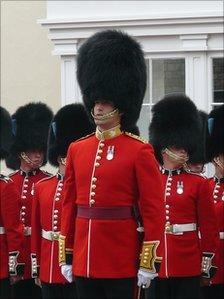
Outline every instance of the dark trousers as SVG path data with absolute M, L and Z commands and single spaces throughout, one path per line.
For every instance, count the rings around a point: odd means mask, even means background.
M 45 299 L 76 299 L 78 298 L 76 292 L 76 287 L 74 281 L 73 283 L 65 284 L 57 284 L 43 283 L 42 281 L 42 298 Z
M 76 286 L 79 299 L 133 299 L 135 295 L 136 289 L 136 278 L 113 279 L 94 279 L 79 277 L 75 277 Z
M 202 298 L 205 299 L 223 299 L 224 297 L 224 285 L 218 284 L 214 284 L 214 285 L 202 287 Z
M 6 279 L 0 279 L 0 298 L 3 299 L 10 299 L 11 297 L 11 289 L 10 282 L 9 278 L 4 278 Z
M 146 299 L 200 299 L 200 276 L 195 276 L 193 277 L 175 277 L 164 279 L 160 278 L 156 278 L 153 280 L 149 289 L 147 289 Z
M 27 279 L 25 280 L 21 280 L 13 285 L 12 286 L 12 298 L 15 299 L 40 299 L 42 298 L 41 293 L 41 288 L 35 284 L 35 283 L 34 279 Z

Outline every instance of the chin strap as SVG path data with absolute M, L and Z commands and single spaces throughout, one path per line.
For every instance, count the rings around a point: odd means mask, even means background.
M 213 159 L 214 163 L 218 165 L 223 171 L 224 169 L 224 165 L 222 161 L 221 161 L 219 156 L 217 157 L 216 157 Z
M 185 167 L 186 165 L 186 163 L 189 159 L 188 155 L 185 157 L 180 156 L 171 151 L 170 149 L 166 148 L 162 151 L 165 153 L 171 158 L 177 162 L 179 161 L 180 163 L 184 164 Z
M 30 164 L 38 168 L 42 166 L 42 162 L 40 163 L 36 163 L 31 160 L 26 154 L 25 152 L 21 152 L 20 156 L 23 160 L 29 164 Z
M 119 111 L 117 108 L 112 111 L 108 113 L 101 116 L 95 116 L 94 113 L 93 109 L 91 110 L 91 114 L 94 119 L 95 120 L 104 121 L 108 120 L 112 118 L 117 114 L 119 113 Z

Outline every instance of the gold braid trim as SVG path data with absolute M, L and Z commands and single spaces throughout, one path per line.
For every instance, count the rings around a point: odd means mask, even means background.
M 59 265 L 61 265 L 66 264 L 66 260 L 65 247 L 65 236 L 61 235 L 59 235 Z
M 158 247 L 160 242 L 158 241 L 144 241 L 143 244 L 142 252 L 140 256 L 140 268 L 147 271 L 151 272 L 156 273 L 157 271 L 156 263 L 161 263 L 161 261 L 162 259 L 156 255 L 156 251 Z

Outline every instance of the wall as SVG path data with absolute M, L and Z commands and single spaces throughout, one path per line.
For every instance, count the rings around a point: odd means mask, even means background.
M 203 5 L 201 1 L 169 1 L 169 3 L 166 1 L 47 1 L 47 15 L 48 19 L 67 18 L 86 18 L 105 17 L 114 16 L 118 17 L 120 16 L 124 17 L 137 16 L 144 16 L 167 14 L 171 13 L 172 15 L 179 14 L 185 14 L 199 12 L 210 12 L 216 10 L 222 10 L 222 1 L 203 1 Z
M 46 17 L 46 1 L 1 1 L 1 105 L 7 109 L 12 114 L 18 107 L 25 104 L 30 101 L 36 101 L 40 100 L 46 103 L 55 111 L 61 106 L 60 93 L 60 58 L 51 54 L 53 46 L 50 40 L 47 39 L 47 30 L 42 28 L 37 22 L 37 19 Z M 1 170 L 5 171 L 5 166 L 2 164 Z

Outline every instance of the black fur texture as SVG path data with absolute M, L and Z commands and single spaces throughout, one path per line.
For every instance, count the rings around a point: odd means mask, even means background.
M 213 126 L 211 127 L 211 131 L 208 138 L 207 154 L 207 158 L 210 163 L 213 159 L 221 154 L 224 154 L 224 105 L 222 105 L 217 108 L 211 111 L 208 118 L 210 119 L 214 119 L 213 122 Z
M 36 150 L 42 151 L 46 156 L 47 146 L 47 141 L 50 123 L 53 117 L 53 114 L 51 110 L 46 104 L 39 102 L 33 102 L 20 107 L 19 107 L 12 117 L 14 124 L 15 140 L 10 150 L 10 155 L 6 161 L 7 166 L 13 169 L 18 169 L 19 161 L 19 156 L 21 152 Z M 45 159 L 44 163 L 46 163 L 46 158 Z
M 11 146 L 13 141 L 12 124 L 10 115 L 6 109 L 2 107 L 0 107 L 0 149 L 0 159 L 4 159 L 8 156 L 9 152 Z
M 188 153 L 190 155 L 196 150 L 200 128 L 199 115 L 196 107 L 194 103 L 185 95 L 181 93 L 176 93 L 172 94 L 168 94 L 153 107 L 152 111 L 153 115 L 151 123 L 149 127 L 149 139 L 154 147 L 157 158 L 160 163 L 161 161 L 161 150 L 167 147 L 172 147 L 181 148 L 185 149 Z
M 59 156 L 66 157 L 68 148 L 70 143 L 74 141 L 95 131 L 95 125 L 91 122 L 85 109 L 82 104 L 70 104 L 61 108 L 55 115 L 51 125 L 48 143 L 48 159 L 51 165 L 58 166 L 58 162 L 57 160 Z
M 146 88 L 146 67 L 143 52 L 138 42 L 128 35 L 119 31 L 113 30 L 107 30 L 95 34 L 88 39 L 79 49 L 77 61 L 77 77 L 83 97 L 84 103 L 89 113 L 94 106 L 96 100 L 108 101 L 113 103 L 118 110 L 123 113 L 121 123 L 123 131 L 128 127 L 133 126 L 138 120 Z
M 200 134 L 198 137 L 198 139 L 196 149 L 190 156 L 189 159 L 189 163 L 193 163 L 191 164 L 198 163 L 203 163 L 203 164 L 207 163 L 206 154 L 206 146 L 208 135 L 208 128 L 207 124 L 208 114 L 205 112 L 200 110 L 198 113 L 199 113 L 200 125 Z

